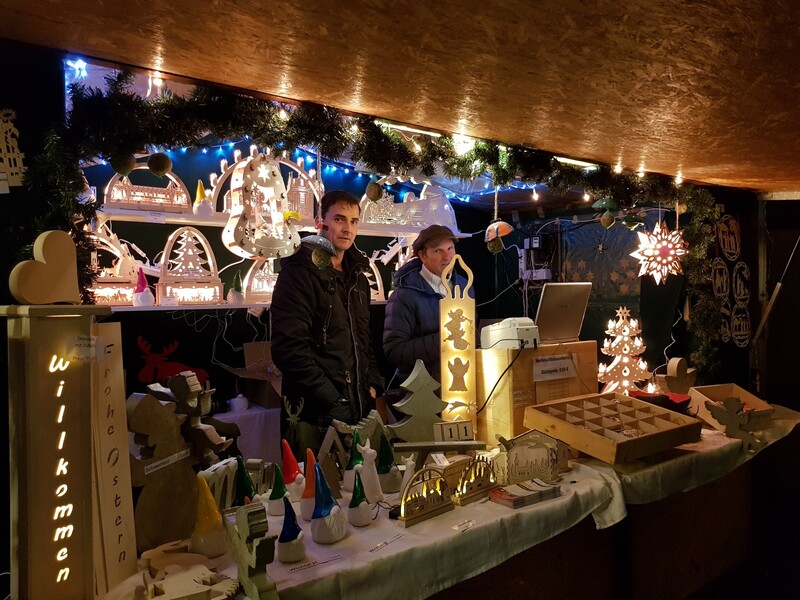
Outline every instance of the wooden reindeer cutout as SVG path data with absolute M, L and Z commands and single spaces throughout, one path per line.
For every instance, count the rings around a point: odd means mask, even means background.
M 190 367 L 182 363 L 168 360 L 167 357 L 179 347 L 179 341 L 175 340 L 159 353 L 152 352 L 150 344 L 141 335 L 137 339 L 138 346 L 144 353 L 145 364 L 138 374 L 138 380 L 142 383 L 152 383 L 157 382 L 166 384 L 170 378 L 184 371 L 194 371 L 200 384 L 204 384 L 208 378 L 207 372 L 203 369 Z

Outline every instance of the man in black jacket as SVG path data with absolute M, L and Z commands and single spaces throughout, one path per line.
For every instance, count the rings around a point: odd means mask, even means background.
M 370 288 L 366 273 L 370 270 L 368 259 L 353 246 L 360 222 L 360 208 L 357 198 L 344 191 L 330 191 L 321 198 L 318 222 L 320 234 L 332 243 L 336 251 L 329 266 L 317 267 L 312 259 L 312 251 L 304 244 L 297 253 L 282 259 L 271 303 L 272 339 L 273 360 L 282 373 L 282 393 L 294 412 L 302 405 L 294 435 L 296 448 L 303 457 L 305 448 L 310 448 L 316 453 L 326 428 L 334 418 L 352 424 L 367 415 L 383 385 L 371 345 L 370 322 Z

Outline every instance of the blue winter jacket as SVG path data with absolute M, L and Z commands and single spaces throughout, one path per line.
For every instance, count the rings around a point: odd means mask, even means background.
M 397 368 L 397 372 L 391 387 L 399 387 L 412 371 L 417 359 L 422 359 L 428 371 L 435 380 L 440 381 L 440 360 L 439 301 L 441 296 L 435 292 L 421 274 L 422 262 L 417 258 L 412 258 L 395 273 L 393 280 L 395 289 L 390 296 L 386 308 L 383 338 L 384 353 L 389 363 Z M 467 283 L 465 277 L 455 274 L 455 284 L 464 289 Z

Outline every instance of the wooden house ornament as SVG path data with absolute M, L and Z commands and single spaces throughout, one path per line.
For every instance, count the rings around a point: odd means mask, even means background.
M 179 177 L 170 171 L 163 176 L 167 181 L 166 187 L 139 185 L 132 183 L 130 178 L 133 173 L 145 171 L 149 172 L 148 166 L 143 164 L 136 167 L 127 175 L 115 174 L 106 185 L 104 206 L 108 208 L 176 213 L 192 213 L 192 200 L 189 190 Z
M 442 475 L 433 468 L 424 468 L 414 474 L 403 491 L 401 498 L 401 508 L 399 521 L 405 528 L 454 509 L 451 491 Z
M 221 304 L 223 296 L 223 285 L 219 277 L 216 260 L 208 240 L 197 228 L 186 226 L 178 229 L 170 235 L 164 248 L 159 281 L 156 286 L 158 304 L 165 304 L 165 298 L 174 298 L 179 305 L 206 304 Z
M 471 458 L 465 469 L 464 469 L 453 494 L 453 500 L 456 505 L 462 506 L 483 498 L 487 496 L 490 490 L 497 486 L 497 482 L 494 473 L 491 461 L 485 457 L 476 456 Z

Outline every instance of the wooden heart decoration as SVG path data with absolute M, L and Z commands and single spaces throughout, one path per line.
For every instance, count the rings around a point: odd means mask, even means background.
M 35 241 L 33 249 L 34 260 L 29 260 L 18 263 L 9 275 L 9 287 L 12 294 L 19 303 L 32 305 L 60 303 L 80 304 L 80 296 L 77 275 L 76 247 L 70 235 L 64 231 L 57 230 L 42 232 Z

